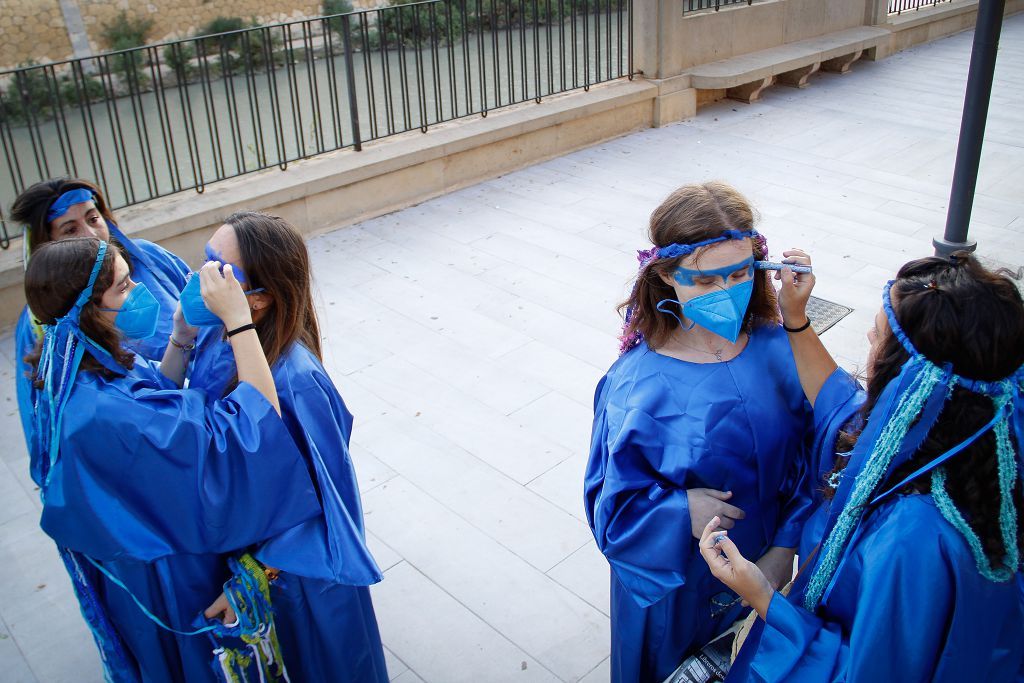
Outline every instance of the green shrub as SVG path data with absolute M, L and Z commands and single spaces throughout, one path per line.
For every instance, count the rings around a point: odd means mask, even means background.
M 26 120 L 30 114 L 42 118 L 48 117 L 52 112 L 56 104 L 53 99 L 52 84 L 43 69 L 34 68 L 16 72 L 9 85 L 3 92 L 3 115 L 17 121 Z M 34 60 L 18 66 L 20 68 L 31 67 L 35 65 Z
M 381 40 L 389 47 L 414 47 L 428 45 L 433 38 L 442 43 L 456 41 L 462 30 L 462 16 L 457 2 L 442 2 L 425 5 L 414 4 L 423 0 L 393 0 L 391 8 L 381 13 L 379 31 Z M 449 12 L 451 17 L 449 36 Z M 467 2 L 467 9 L 471 8 Z
M 97 78 L 89 74 L 83 74 L 81 79 L 72 78 L 69 74 L 62 77 L 60 90 L 62 101 L 67 105 L 77 105 L 86 104 L 103 100 L 106 94 L 103 83 Z
M 203 41 L 206 53 L 234 49 L 240 40 L 239 34 L 225 35 L 217 35 L 247 28 L 246 22 L 240 17 L 227 17 L 219 16 L 209 22 L 196 33 L 200 37 L 211 36 Z
M 163 48 L 162 54 L 163 62 L 174 71 L 178 83 L 189 83 L 196 73 L 196 69 L 192 62 L 195 56 L 195 48 L 191 43 L 183 42 L 168 45 Z
M 103 25 L 100 34 L 107 47 L 111 50 L 122 50 L 145 45 L 147 36 L 154 26 L 154 20 L 129 17 L 127 11 L 122 10 L 111 23 Z
M 142 70 L 147 64 L 145 51 L 132 49 L 145 45 L 147 36 L 154 24 L 153 20 L 129 17 L 127 11 L 122 10 L 111 23 L 102 25 L 101 36 L 108 48 L 113 51 L 127 51 L 104 60 L 105 67 L 118 76 L 123 88 L 142 90 L 148 88 L 150 78 Z

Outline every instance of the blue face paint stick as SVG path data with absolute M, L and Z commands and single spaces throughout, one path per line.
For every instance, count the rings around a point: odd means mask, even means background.
M 794 264 L 777 263 L 768 261 L 754 261 L 754 268 L 758 270 L 779 271 L 788 266 L 794 273 L 812 273 L 813 271 L 811 266 L 805 266 Z

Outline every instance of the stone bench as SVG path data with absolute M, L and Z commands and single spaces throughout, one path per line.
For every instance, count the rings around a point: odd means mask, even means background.
M 788 86 L 801 88 L 806 86 L 809 77 L 819 70 L 846 73 L 852 64 L 866 52 L 888 42 L 891 31 L 884 28 L 863 26 L 705 64 L 689 70 L 690 86 L 697 90 L 726 90 L 726 97 L 749 103 L 758 99 L 764 89 L 776 81 Z

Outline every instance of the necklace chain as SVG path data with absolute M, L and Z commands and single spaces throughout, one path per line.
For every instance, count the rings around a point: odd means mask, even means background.
M 697 347 L 684 341 L 677 336 L 676 339 L 682 345 L 691 349 L 705 354 L 714 356 L 718 362 L 724 362 L 723 353 L 725 349 L 725 345 L 715 350 L 708 350 Z

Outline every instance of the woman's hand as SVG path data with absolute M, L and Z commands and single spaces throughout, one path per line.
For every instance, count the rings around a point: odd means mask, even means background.
M 223 321 L 226 328 L 230 330 L 251 323 L 252 319 L 248 301 L 241 286 L 236 279 L 231 264 L 225 264 L 221 275 L 220 262 L 212 261 L 206 263 L 199 272 L 202 298 L 207 308 Z
M 814 274 L 807 273 L 794 273 L 789 267 L 775 273 L 775 278 L 781 282 L 781 286 L 779 294 L 779 304 L 786 327 L 797 328 L 807 323 L 806 307 L 815 282 Z M 792 249 L 783 252 L 783 263 L 787 263 L 811 266 L 811 258 L 801 249 Z
M 204 616 L 208 619 L 220 619 L 225 626 L 232 627 L 238 625 L 238 619 L 225 594 L 221 593 L 219 597 L 204 611 Z
M 733 495 L 731 491 L 720 491 L 708 488 L 695 488 L 686 490 L 688 501 L 688 505 L 693 537 L 700 539 L 704 529 L 701 525 L 701 521 L 713 516 L 720 521 L 720 529 L 730 529 L 734 527 L 736 521 L 745 519 L 745 512 L 739 508 L 724 502 L 730 499 Z
M 736 546 L 727 536 L 728 532 L 719 529 L 720 520 L 715 516 L 705 527 L 699 542 L 701 555 L 710 567 L 712 575 L 731 589 L 756 611 L 764 619 L 775 591 L 757 565 L 744 558 Z
M 186 346 L 192 343 L 198 335 L 199 328 L 188 325 L 183 316 L 180 300 L 176 306 L 173 316 L 172 339 L 180 345 Z

